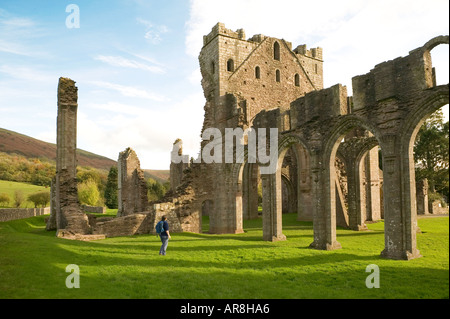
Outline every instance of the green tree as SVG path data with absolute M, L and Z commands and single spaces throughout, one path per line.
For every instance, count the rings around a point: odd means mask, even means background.
M 39 207 L 37 206 L 46 207 L 50 201 L 50 192 L 46 191 L 42 191 L 40 192 L 34 193 L 29 195 L 28 197 L 28 201 L 32 201 L 35 206 L 35 208 Z
M 150 177 L 147 181 L 148 195 L 149 202 L 158 200 L 162 198 L 165 194 L 167 190 L 160 182 Z
M 25 200 L 25 196 L 23 192 L 20 190 L 16 190 L 14 193 L 14 206 L 17 208 L 19 208 Z
M 91 179 L 89 179 L 84 182 L 80 183 L 78 186 L 78 196 L 80 203 L 92 206 L 94 206 L 98 204 L 100 200 L 100 193 L 97 186 L 97 183 Z
M 420 129 L 416 138 L 414 149 L 416 168 L 416 181 L 428 178 L 429 188 L 432 193 L 436 192 L 442 194 L 448 198 L 449 194 L 449 122 L 444 123 L 444 116 L 440 109 L 427 119 Z
M 106 206 L 111 209 L 115 209 L 118 208 L 118 171 L 116 166 L 112 166 L 109 172 L 106 185 L 104 194 L 105 202 Z

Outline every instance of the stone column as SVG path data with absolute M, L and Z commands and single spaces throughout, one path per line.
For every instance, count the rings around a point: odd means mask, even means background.
M 349 228 L 356 231 L 367 230 L 367 227 L 365 223 L 365 215 L 363 216 L 362 212 L 361 207 L 364 202 L 361 197 L 361 182 L 360 167 L 359 163 L 356 163 L 354 158 L 349 158 L 347 164 L 348 164 L 347 168 L 348 194 L 348 206 Z
M 252 164 L 246 163 L 243 170 L 242 186 L 243 188 L 243 219 L 254 219 L 258 218 L 258 168 L 256 164 Z
M 378 147 L 375 147 L 368 152 L 365 158 L 366 176 L 366 194 L 367 202 L 366 217 L 368 221 L 377 221 L 381 219 L 380 198 L 380 187 L 379 166 L 378 151 Z
M 170 174 L 170 182 L 171 190 L 175 193 L 177 188 L 182 182 L 184 174 L 184 170 L 188 168 L 190 164 L 188 155 L 183 155 L 182 143 L 182 139 L 178 139 L 173 143 L 173 148 L 171 153 Z
M 425 215 L 429 214 L 428 195 L 428 183 L 427 179 L 423 179 L 425 180 L 418 181 L 416 184 L 416 192 L 417 210 L 417 214 L 424 215 Z
M 131 215 L 132 214 L 145 212 L 148 208 L 148 204 L 147 187 L 143 172 L 140 167 L 140 162 L 135 151 L 130 148 L 128 148 L 119 154 L 118 163 L 118 217 Z
M 312 168 L 312 188 L 314 207 L 315 210 L 313 222 L 314 236 L 314 241 L 309 247 L 322 250 L 329 250 L 340 249 L 341 247 L 340 243 L 336 241 L 336 210 L 335 171 L 334 160 L 331 164 L 330 158 L 326 162 L 325 169 L 322 169 L 322 167 L 318 166 Z M 312 163 L 320 163 L 319 156 L 315 154 L 312 158 Z
M 415 191 L 415 182 L 410 179 L 414 173 L 414 167 L 413 154 L 407 150 L 401 153 L 400 147 L 396 147 L 394 136 L 389 136 L 385 138 L 386 142 L 383 149 L 383 160 L 384 206 L 385 234 L 385 248 L 380 255 L 385 258 L 409 260 L 420 257 L 420 253 L 416 246 L 417 218 L 416 214 Z
M 77 88 L 73 80 L 66 78 L 60 78 L 58 88 L 58 104 L 57 127 L 57 145 L 56 174 L 54 182 L 55 206 L 54 213 L 55 211 L 56 228 L 58 231 L 63 229 L 72 233 L 85 234 L 90 233 L 90 228 L 87 216 L 83 212 L 78 201 L 77 183 L 76 174 L 77 163 L 76 152 L 77 126 L 77 110 L 78 106 L 77 101 Z M 54 222 L 51 218 L 49 221 Z
M 286 236 L 282 232 L 282 204 L 281 181 L 281 170 L 277 170 L 276 174 L 262 174 L 261 177 L 262 181 L 263 203 L 263 240 L 272 242 L 277 241 L 286 240 Z

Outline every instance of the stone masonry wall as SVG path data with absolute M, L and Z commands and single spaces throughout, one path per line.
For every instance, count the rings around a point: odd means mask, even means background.
M 140 166 L 140 162 L 135 151 L 130 148 L 128 148 L 119 154 L 118 165 L 118 216 L 125 216 L 136 213 L 147 211 L 148 202 L 147 187 L 143 172 Z
M 50 214 L 50 207 L 46 207 L 44 208 L 14 208 L 0 209 L 0 222 L 5 222 L 11 220 L 23 219 L 31 217 L 45 215 Z

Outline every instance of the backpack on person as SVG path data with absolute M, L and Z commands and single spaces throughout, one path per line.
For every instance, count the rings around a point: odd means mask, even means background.
M 161 235 L 162 232 L 163 234 L 164 230 L 164 221 L 159 221 L 156 226 L 155 228 L 156 232 L 157 235 Z

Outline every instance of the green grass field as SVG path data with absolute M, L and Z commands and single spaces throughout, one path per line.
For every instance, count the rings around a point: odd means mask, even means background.
M 48 191 L 51 189 L 49 187 L 32 185 L 32 184 L 23 183 L 8 181 L 0 180 L 0 194 L 5 193 L 9 195 L 10 201 L 9 205 L 4 206 L 0 206 L 0 208 L 9 208 L 13 207 L 14 195 L 15 191 L 18 190 L 23 192 L 25 200 L 23 204 L 19 207 L 24 208 L 33 208 L 34 204 L 26 200 L 29 195 L 43 190 Z
M 166 256 L 158 256 L 160 241 L 156 236 L 149 235 L 115 238 L 91 242 L 80 242 L 55 238 L 55 232 L 45 232 L 44 216 L 0 223 L 0 298 L 138 298 L 199 299 L 254 298 L 258 299 L 345 298 L 449 298 L 449 221 L 448 217 L 419 219 L 419 225 L 424 233 L 417 235 L 418 245 L 423 257 L 409 261 L 397 261 L 379 258 L 384 246 L 383 222 L 368 225 L 371 231 L 359 232 L 337 229 L 337 238 L 344 248 L 334 251 L 320 251 L 307 248 L 313 239 L 312 223 L 296 221 L 295 214 L 283 215 L 283 228 L 288 241 L 272 243 L 262 241 L 262 231 L 261 220 L 244 221 L 246 233 L 234 235 L 214 235 L 185 233 L 173 234 Z M 65 270 L 69 264 L 77 264 L 80 270 L 80 289 L 68 289 L 65 284 L 68 274 Z M 368 275 L 365 271 L 369 264 L 378 264 L 380 271 L 380 288 L 368 289 L 365 284 Z

